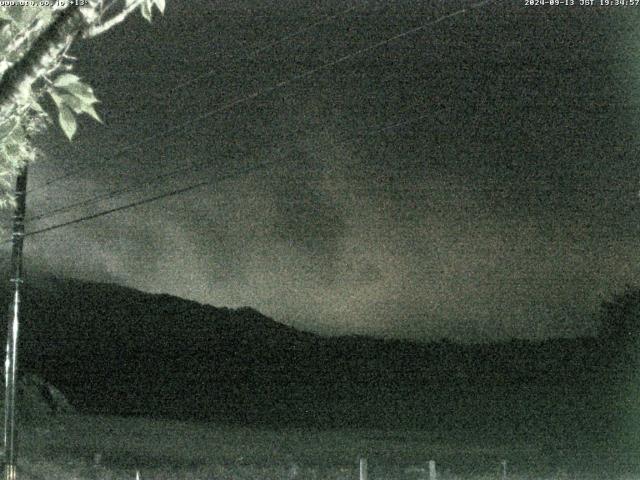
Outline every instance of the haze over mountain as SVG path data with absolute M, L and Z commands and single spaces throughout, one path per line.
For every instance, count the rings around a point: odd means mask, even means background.
M 25 248 L 28 270 L 122 284 L 148 292 L 163 292 L 213 305 L 251 306 L 277 320 L 327 334 L 365 334 L 434 341 L 445 336 L 463 341 L 584 335 L 594 333 L 588 314 L 613 293 L 640 281 L 637 254 L 640 248 L 638 134 L 640 8 L 612 6 L 528 6 L 524 0 L 483 2 L 474 0 L 414 1 L 277 0 L 191 0 L 168 2 L 166 14 L 149 24 L 137 14 L 107 35 L 74 46 L 78 74 L 95 88 L 104 125 L 80 118 L 78 137 L 70 143 L 56 127 L 42 140 L 45 157 L 30 168 L 29 230 L 47 228 L 205 181 L 212 182 L 206 187 L 30 237 Z

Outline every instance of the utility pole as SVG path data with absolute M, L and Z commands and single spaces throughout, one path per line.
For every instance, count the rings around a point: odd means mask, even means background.
M 20 310 L 20 301 L 21 285 L 23 281 L 22 274 L 22 260 L 23 242 L 25 233 L 24 222 L 26 206 L 27 165 L 20 168 L 16 181 L 15 197 L 16 205 L 13 219 L 12 236 L 11 279 L 13 298 L 9 310 L 5 367 L 4 433 L 5 480 L 16 480 L 16 382 L 18 337 Z

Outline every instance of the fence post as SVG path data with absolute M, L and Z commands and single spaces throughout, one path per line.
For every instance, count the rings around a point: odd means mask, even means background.
M 502 476 L 502 480 L 507 480 L 507 462 L 506 460 L 502 460 L 501 464 Z
M 360 458 L 359 463 L 359 476 L 360 480 L 367 480 L 367 460 L 364 458 Z
M 289 480 L 293 480 L 297 478 L 299 474 L 299 467 L 296 463 L 292 463 L 289 468 L 288 475 Z
M 430 460 L 429 463 L 429 480 L 437 480 L 436 469 L 436 464 L 434 460 Z

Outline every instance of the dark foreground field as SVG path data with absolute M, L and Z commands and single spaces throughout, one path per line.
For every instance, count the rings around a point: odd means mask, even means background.
M 637 478 L 633 469 L 619 460 L 617 466 L 607 465 L 594 460 L 608 447 L 591 445 L 594 453 L 557 450 L 538 437 L 501 443 L 458 432 L 449 435 L 418 431 L 359 429 L 334 429 L 330 430 L 258 428 L 144 419 L 71 415 L 57 418 L 45 425 L 24 427 L 21 433 L 19 471 L 23 479 L 134 479 L 138 471 L 141 479 L 313 479 L 358 479 L 358 458 L 365 457 L 368 461 L 369 479 L 396 479 L 417 480 L 427 475 L 420 471 L 430 459 L 436 460 L 440 479 L 501 479 L 500 462 L 507 459 L 508 479 Z
M 418 480 L 428 460 L 436 460 L 440 478 L 501 478 L 499 463 L 506 459 L 508 479 L 549 478 L 640 478 L 640 316 L 640 290 L 626 292 L 604 307 L 599 336 L 572 339 L 516 340 L 483 344 L 459 344 L 447 340 L 422 343 L 354 336 L 329 338 L 299 331 L 268 318 L 253 309 L 220 309 L 163 295 L 152 295 L 112 285 L 50 280 L 32 289 L 24 304 L 25 326 L 21 335 L 21 367 L 58 387 L 81 415 L 35 421 L 23 432 L 21 446 L 23 478 L 134 478 L 139 471 L 141 478 L 242 479 L 356 479 L 359 457 L 368 459 L 370 480 Z M 99 465 L 94 465 L 94 455 L 101 454 Z

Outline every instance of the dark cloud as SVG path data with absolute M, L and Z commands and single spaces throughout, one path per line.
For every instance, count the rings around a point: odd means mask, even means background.
M 36 213 L 147 179 L 148 188 L 36 223 L 37 228 L 210 178 L 213 186 L 28 239 L 30 268 L 119 283 L 150 291 L 166 292 L 216 305 L 250 305 L 279 320 L 326 333 L 360 333 L 417 338 L 481 339 L 585 334 L 593 330 L 592 314 L 602 299 L 639 277 L 635 255 L 638 244 L 635 86 L 640 80 L 638 54 L 628 47 L 637 39 L 637 15 L 633 9 L 526 8 L 518 2 L 497 2 L 441 22 L 425 30 L 271 92 L 263 91 L 280 81 L 452 11 L 465 3 L 434 2 L 354 3 L 357 9 L 257 53 L 247 54 L 318 20 L 319 15 L 344 11 L 347 3 L 285 2 L 172 2 L 165 17 L 150 26 L 139 20 L 77 50 L 80 69 L 103 100 L 104 125 L 82 124 L 78 139 L 69 145 L 58 133 L 44 143 L 49 157 L 33 168 L 33 186 L 80 167 L 83 173 L 30 196 L 30 210 Z M 191 164 L 194 170 L 156 181 L 155 174 Z M 379 132 L 375 128 L 421 116 L 420 120 Z M 224 106 L 255 92 L 263 93 L 232 108 Z

